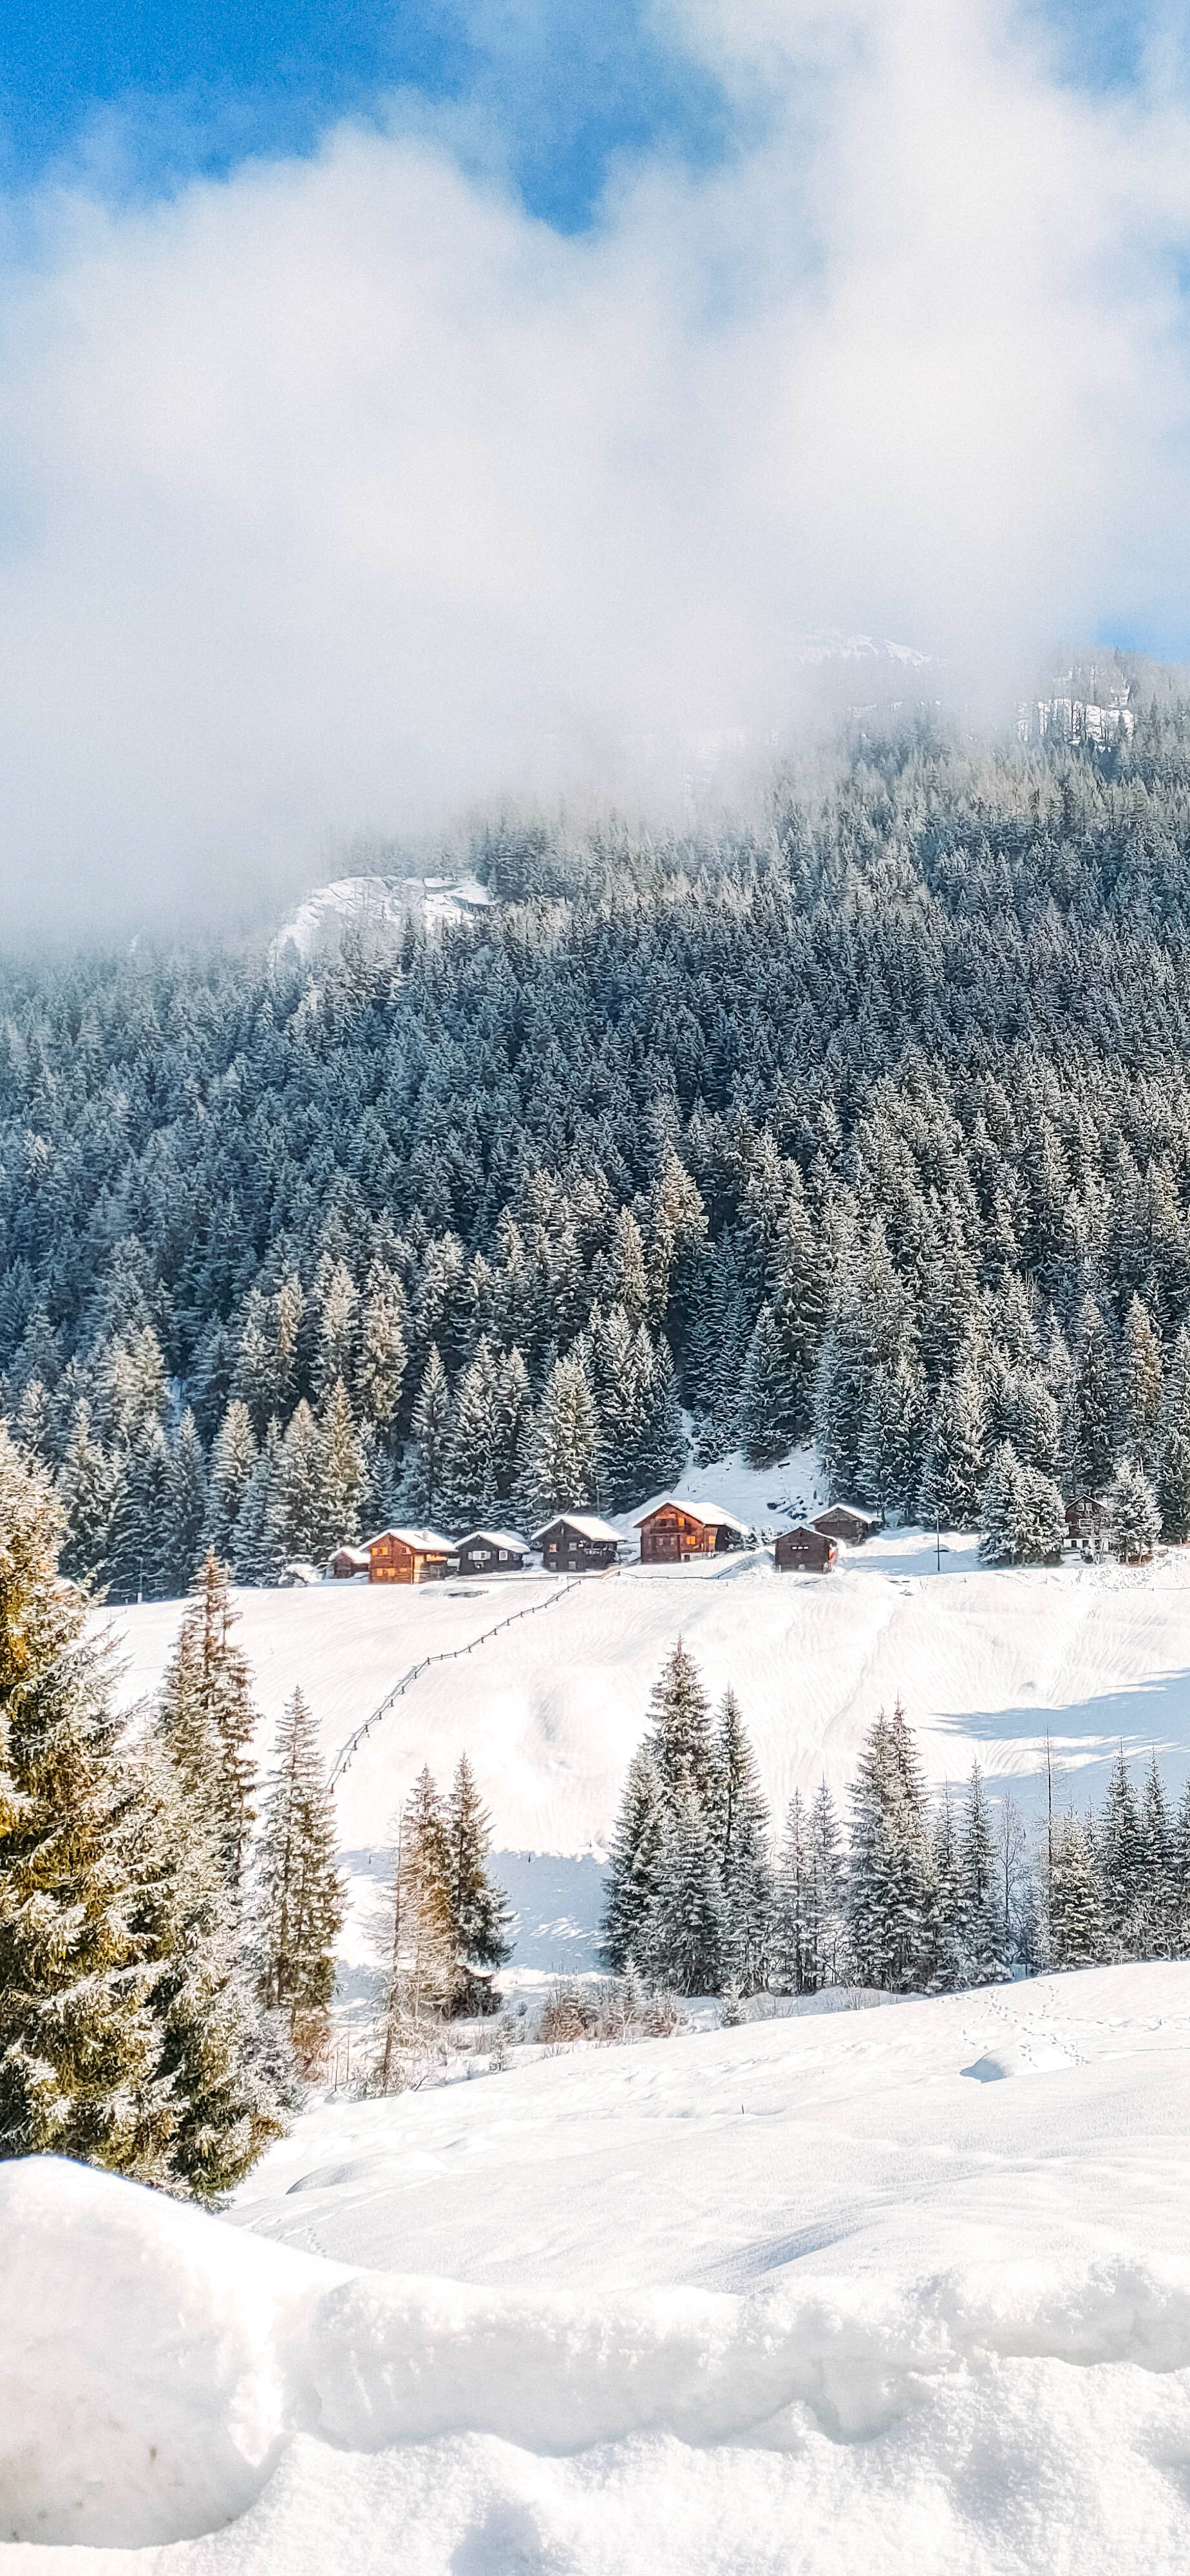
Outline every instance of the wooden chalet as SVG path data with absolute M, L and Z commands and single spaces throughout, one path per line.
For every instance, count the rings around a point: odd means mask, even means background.
M 836 1562 L 838 1553 L 837 1542 L 819 1527 L 806 1524 L 798 1524 L 794 1528 L 781 1532 L 776 1539 L 774 1551 L 777 1570 L 819 1573 L 829 1572 Z
M 370 1556 L 366 1547 L 343 1546 L 330 1558 L 329 1571 L 333 1579 L 345 1580 L 370 1574 Z
M 870 1514 L 853 1505 L 837 1502 L 813 1516 L 812 1527 L 830 1537 L 856 1547 L 863 1544 L 881 1527 L 880 1515 Z
M 742 1547 L 748 1534 L 747 1525 L 723 1508 L 711 1503 L 696 1504 L 670 1497 L 636 1524 L 641 1534 L 640 1545 L 641 1563 L 674 1563 Z
M 541 1550 L 544 1570 L 566 1573 L 602 1571 L 616 1563 L 620 1541 L 619 1534 L 610 1524 L 593 1515 L 578 1513 L 559 1514 L 532 1535 L 532 1545 Z
M 466 1577 L 525 1570 L 529 1558 L 529 1543 L 517 1534 L 506 1531 L 479 1529 L 470 1532 L 456 1543 L 449 1560 L 450 1571 Z
M 392 1528 L 384 1531 L 366 1543 L 370 1583 L 412 1584 L 444 1578 L 454 1549 L 450 1539 L 428 1528 Z

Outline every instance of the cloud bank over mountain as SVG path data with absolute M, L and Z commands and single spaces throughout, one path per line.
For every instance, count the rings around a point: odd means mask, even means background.
M 658 148 L 615 166 L 595 224 L 566 236 L 526 212 L 473 115 L 396 101 L 384 130 L 341 125 L 312 159 L 262 159 L 149 204 L 64 175 L 8 207 L 0 368 L 0 755 L 5 781 L 0 890 L 9 924 L 213 906 L 253 883 L 287 887 L 353 831 L 430 831 L 473 800 L 618 783 L 625 741 L 781 723 L 797 700 L 797 637 L 820 625 L 866 628 L 1003 669 L 1067 632 L 1183 648 L 1190 523 L 1190 376 L 1181 265 L 1190 242 L 1190 113 L 1158 44 L 1113 89 L 1075 87 L 1045 31 L 996 0 L 908 0 L 894 13 L 863 1 L 671 0 L 658 25 L 725 100 L 732 148 L 699 169 Z

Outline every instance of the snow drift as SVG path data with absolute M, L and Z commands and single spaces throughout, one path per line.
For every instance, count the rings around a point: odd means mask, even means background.
M 501 2150 L 510 2237 L 536 2207 L 543 2259 L 515 2284 L 365 2270 L 272 2243 L 103 2175 L 47 2159 L 0 2168 L 6 2294 L 0 2314 L 0 2536 L 4 2576 L 392 2576 L 599 2576 L 667 2562 L 687 2576 L 963 2576 L 1170 2575 L 1190 2557 L 1190 2261 L 1169 2243 L 1185 2200 L 1190 1969 L 1097 1971 L 1019 1991 L 747 2029 L 552 2062 L 450 2092 L 320 2111 L 271 2157 L 236 2214 L 266 2225 L 375 2192 L 378 2157 L 416 2256 L 418 2203 L 436 2195 L 449 2148 Z M 800 2198 L 809 2219 L 854 2129 L 917 2153 L 882 2198 L 863 2167 L 867 2230 L 839 2218 L 816 2254 L 786 2246 L 764 2284 L 737 2294 L 681 2280 L 643 2290 L 613 2284 L 623 2247 L 603 2240 L 604 2276 L 569 2289 L 555 2202 L 585 2193 L 584 2153 L 598 2128 L 634 2197 L 642 2255 L 663 2236 L 672 2261 L 701 2262 L 698 2214 L 663 2153 L 650 2162 L 620 2105 L 664 2070 L 668 2121 L 716 2188 L 747 2157 L 747 2187 L 727 2221 L 756 2235 Z M 968 2235 L 934 2229 L 929 2152 L 938 2166 L 962 2165 Z M 1000 2017 L 999 2081 L 964 2083 L 980 2041 Z M 965 2158 L 938 2123 L 943 2096 L 970 2129 Z M 1010 2096 L 1029 2128 L 1004 2130 Z M 1081 2234 L 1062 2218 L 1082 2192 Z M 995 2250 L 941 2261 L 961 2242 Z M 1054 2251 L 1035 2250 L 1048 2214 Z

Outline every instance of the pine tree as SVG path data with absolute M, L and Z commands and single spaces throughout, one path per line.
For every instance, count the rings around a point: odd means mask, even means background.
M 843 1891 L 843 1869 L 839 1846 L 839 1833 L 832 1796 L 824 1779 L 810 1806 L 807 1833 L 807 1891 L 804 1920 L 804 1978 L 809 1991 L 816 1992 L 840 1982 L 844 1972 L 845 1932 L 842 1907 Z
M 158 1556 L 158 1565 L 162 1588 L 168 1597 L 186 1593 L 197 1569 L 208 1512 L 208 1496 L 205 1462 L 192 1411 L 186 1409 L 170 1446 L 164 1486 L 163 1517 Z
M 439 2017 L 449 2009 L 457 1989 L 458 1973 L 450 1905 L 450 1865 L 445 1810 L 431 1774 L 424 1767 L 414 1784 L 401 1816 L 392 1892 L 393 1928 L 382 2081 L 386 2089 L 392 2081 L 400 2023 Z
M 1102 1907 L 1095 1858 L 1084 1826 L 1073 1815 L 1060 1820 L 1053 1831 L 1053 1864 L 1049 1874 L 1047 1911 L 1050 1958 L 1055 1969 L 1068 1969 L 1093 1964 L 1103 1955 Z
M 1160 1771 L 1154 1750 L 1147 1775 L 1141 1817 L 1142 1867 L 1142 1893 L 1140 1909 L 1140 1945 L 1142 1957 L 1176 1956 L 1174 1913 L 1174 1841 Z
M 342 1534 L 328 1531 L 325 1498 L 325 1442 L 309 1404 L 304 1398 L 296 1405 L 280 1444 L 278 1482 L 274 1509 L 273 1542 L 282 1563 L 317 1564 Z
M 611 1840 L 602 1925 L 602 1953 L 606 1966 L 620 1975 L 645 1964 L 649 1918 L 658 1888 L 664 1817 L 661 1784 L 650 1753 L 640 1748 L 630 1761 L 618 1820 Z
M 399 1280 L 385 1263 L 377 1261 L 369 1271 L 361 1319 L 359 1349 L 353 1391 L 362 1418 L 374 1424 L 381 1433 L 388 1434 L 395 1423 L 407 1366 L 404 1293 Z
M 281 2015 L 304 2063 L 316 2064 L 325 2052 L 327 2018 L 335 1984 L 337 1942 L 345 1916 L 343 1889 L 336 1871 L 334 1817 L 312 1718 L 300 1688 L 295 1690 L 282 1714 L 263 1813 L 256 1860 L 255 1935 L 261 2009 Z
M 459 1377 L 443 1480 L 442 1499 L 445 1512 L 462 1531 L 483 1520 L 497 1501 L 499 1489 L 498 1462 L 501 1443 L 498 1366 L 486 1336 L 481 1336 L 472 1360 Z
M 1105 1493 L 1111 1480 L 1114 1461 L 1115 1390 L 1111 1346 L 1104 1320 L 1093 1299 L 1085 1297 L 1080 1309 L 1073 1401 L 1073 1471 L 1078 1499 L 1095 1500 Z
M 259 1720 L 252 1703 L 249 1668 L 231 1636 L 236 1617 L 230 1598 L 225 1570 L 209 1551 L 162 1684 L 157 1720 L 162 1739 L 179 1769 L 195 1811 L 207 1820 L 216 1842 L 227 1890 L 235 1903 L 243 1891 L 254 1811 L 255 1777 L 252 1746 Z
M 708 1820 L 714 1813 L 717 1783 L 708 1702 L 696 1665 L 679 1636 L 649 1697 L 650 1726 L 644 1742 L 659 1778 L 663 1799 L 672 1806 L 682 1793 L 689 1791 Z
M 212 1448 L 209 1478 L 209 1515 L 208 1534 L 211 1546 L 222 1561 L 234 1561 L 234 1544 L 239 1518 L 258 1457 L 258 1447 L 247 1406 L 239 1399 L 228 1405 Z
M 811 1871 L 807 1822 L 800 1791 L 795 1789 L 789 1802 L 774 1883 L 770 1945 L 771 1973 L 779 1991 L 796 1994 L 813 1990 L 809 1919 Z
M 996 1840 L 979 1761 L 973 1762 L 960 1843 L 966 1982 L 978 1985 L 1000 1980 L 1007 1974 Z
M 1143 1955 L 1147 1892 L 1143 1827 L 1140 1806 L 1121 1747 L 1109 1778 L 1104 1804 L 1099 1853 L 1104 1944 L 1111 1955 L 1121 1960 Z
M 891 1720 L 881 1711 L 871 1730 L 849 1793 L 852 1811 L 846 1888 L 849 1940 L 860 1983 L 907 1992 L 925 1982 L 930 1966 L 932 1878 L 924 1783 L 903 1711 L 898 1702 Z
M 759 1469 L 774 1464 L 785 1455 L 791 1443 L 787 1361 L 771 1306 L 763 1304 L 750 1340 L 740 1387 L 738 1419 L 741 1449 L 748 1464 Z
M 931 1834 L 931 1890 L 928 1939 L 929 1990 L 938 1993 L 958 1991 L 971 1983 L 967 1904 L 960 1841 L 948 1784 L 934 1817 Z
M 431 1343 L 412 1414 L 411 1429 L 414 1451 L 411 1486 L 412 1506 L 429 1523 L 440 1508 L 447 1472 L 451 1418 L 450 1392 L 445 1370 L 437 1345 Z
M 168 2092 L 169 2136 L 163 2180 L 171 2191 L 217 2207 L 286 2125 L 285 2112 L 300 2100 L 294 2072 L 267 2064 L 250 1983 L 240 1958 L 238 1909 L 230 1898 L 210 1809 L 196 1803 L 187 1779 L 156 1727 L 137 1743 L 130 1770 L 132 1793 L 123 1821 L 134 1891 L 133 1926 L 153 1969 L 152 2008 L 160 2043 L 159 2074 Z
M 464 1752 L 460 1756 L 446 1808 L 445 1824 L 448 1859 L 448 1901 L 456 1960 L 477 1969 L 498 1969 L 512 1953 L 508 1933 L 510 1916 L 504 1892 L 491 1880 L 487 1865 L 492 1839 L 490 1820 L 482 1804 L 471 1767 Z
M 724 1968 L 743 1994 L 757 1992 L 764 1982 L 767 1965 L 767 1935 L 773 1890 L 768 1855 L 768 1810 L 761 1791 L 755 1758 L 745 1732 L 735 1692 L 728 1688 L 721 1703 L 712 1744 L 712 1781 L 709 1816 L 723 1891 L 726 1918 Z
M 1067 1534 L 1064 1508 L 1056 1484 L 1036 1470 L 1022 1467 L 1009 1443 L 1005 1442 L 995 1451 L 982 1498 L 980 1556 L 990 1564 L 1036 1564 L 1060 1560 Z
M 1164 1380 L 1161 1345 L 1147 1310 L 1139 1295 L 1133 1295 L 1125 1321 L 1120 1356 L 1119 1395 L 1119 1427 L 1125 1453 L 1135 1458 L 1147 1476 L 1155 1474 L 1159 1458 Z
M 345 1384 L 341 1378 L 334 1381 L 324 1401 L 320 1424 L 322 1486 L 316 1562 L 333 1552 L 336 1545 L 353 1542 L 360 1536 L 362 1499 L 365 1485 L 365 1461 Z
M 1108 1529 L 1113 1553 L 1123 1563 L 1141 1563 L 1150 1560 L 1160 1534 L 1161 1512 L 1157 1497 L 1139 1462 L 1123 1458 L 1117 1467 L 1107 1499 Z
M 953 1379 L 941 1387 L 935 1404 L 923 1474 L 919 1506 L 923 1519 L 942 1528 L 966 1530 L 979 1526 L 981 1495 L 987 1472 L 985 1403 L 979 1372 L 969 1357 Z
M 172 2124 L 152 2003 L 154 1968 L 137 1939 L 134 1884 L 123 1826 L 124 1780 L 103 1655 L 85 1642 L 87 1599 L 57 1578 L 62 1518 L 49 1480 L 0 1427 L 0 2156 L 58 2153 L 147 2181 L 164 2179 Z
M 81 1399 L 74 1409 L 69 1436 L 57 1480 L 57 1492 L 67 1531 L 62 1550 L 62 1568 L 69 1578 L 82 1581 L 103 1580 L 107 1567 L 116 1484 L 111 1464 L 100 1443 L 92 1437 L 90 1407 Z
M 1190 1540 L 1190 1324 L 1182 1323 L 1169 1360 L 1163 1403 L 1157 1488 L 1162 1520 L 1161 1536 L 1169 1543 L 1181 1545 Z
M 689 1786 L 683 1783 L 667 1805 L 658 1873 L 658 1891 L 650 1913 L 647 1931 L 647 1965 L 654 1978 L 683 1994 L 713 1994 L 720 1991 L 727 1964 L 729 1928 L 720 1870 L 704 1809 Z
M 589 1508 L 597 1502 L 598 1428 L 594 1399 L 581 1353 L 572 1353 L 558 1360 L 551 1371 L 531 1430 L 525 1495 L 530 1518 L 542 1520 L 559 1511 Z
M 236 1580 L 251 1585 L 275 1584 L 280 1578 L 284 1559 L 282 1439 L 276 1418 L 271 1420 L 246 1485 L 235 1526 L 232 1559 Z

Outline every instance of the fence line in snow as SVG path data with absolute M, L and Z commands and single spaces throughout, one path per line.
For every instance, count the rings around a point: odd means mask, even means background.
M 329 1785 L 332 1789 L 345 1774 L 356 1751 L 374 1726 L 387 1715 L 395 1703 L 419 1676 L 432 1666 L 459 1659 L 521 1619 L 552 1607 L 587 1578 L 575 1575 L 543 1600 L 524 1605 L 475 1637 L 469 1643 L 425 1657 L 406 1672 L 347 1741 L 336 1757 L 329 1774 Z

